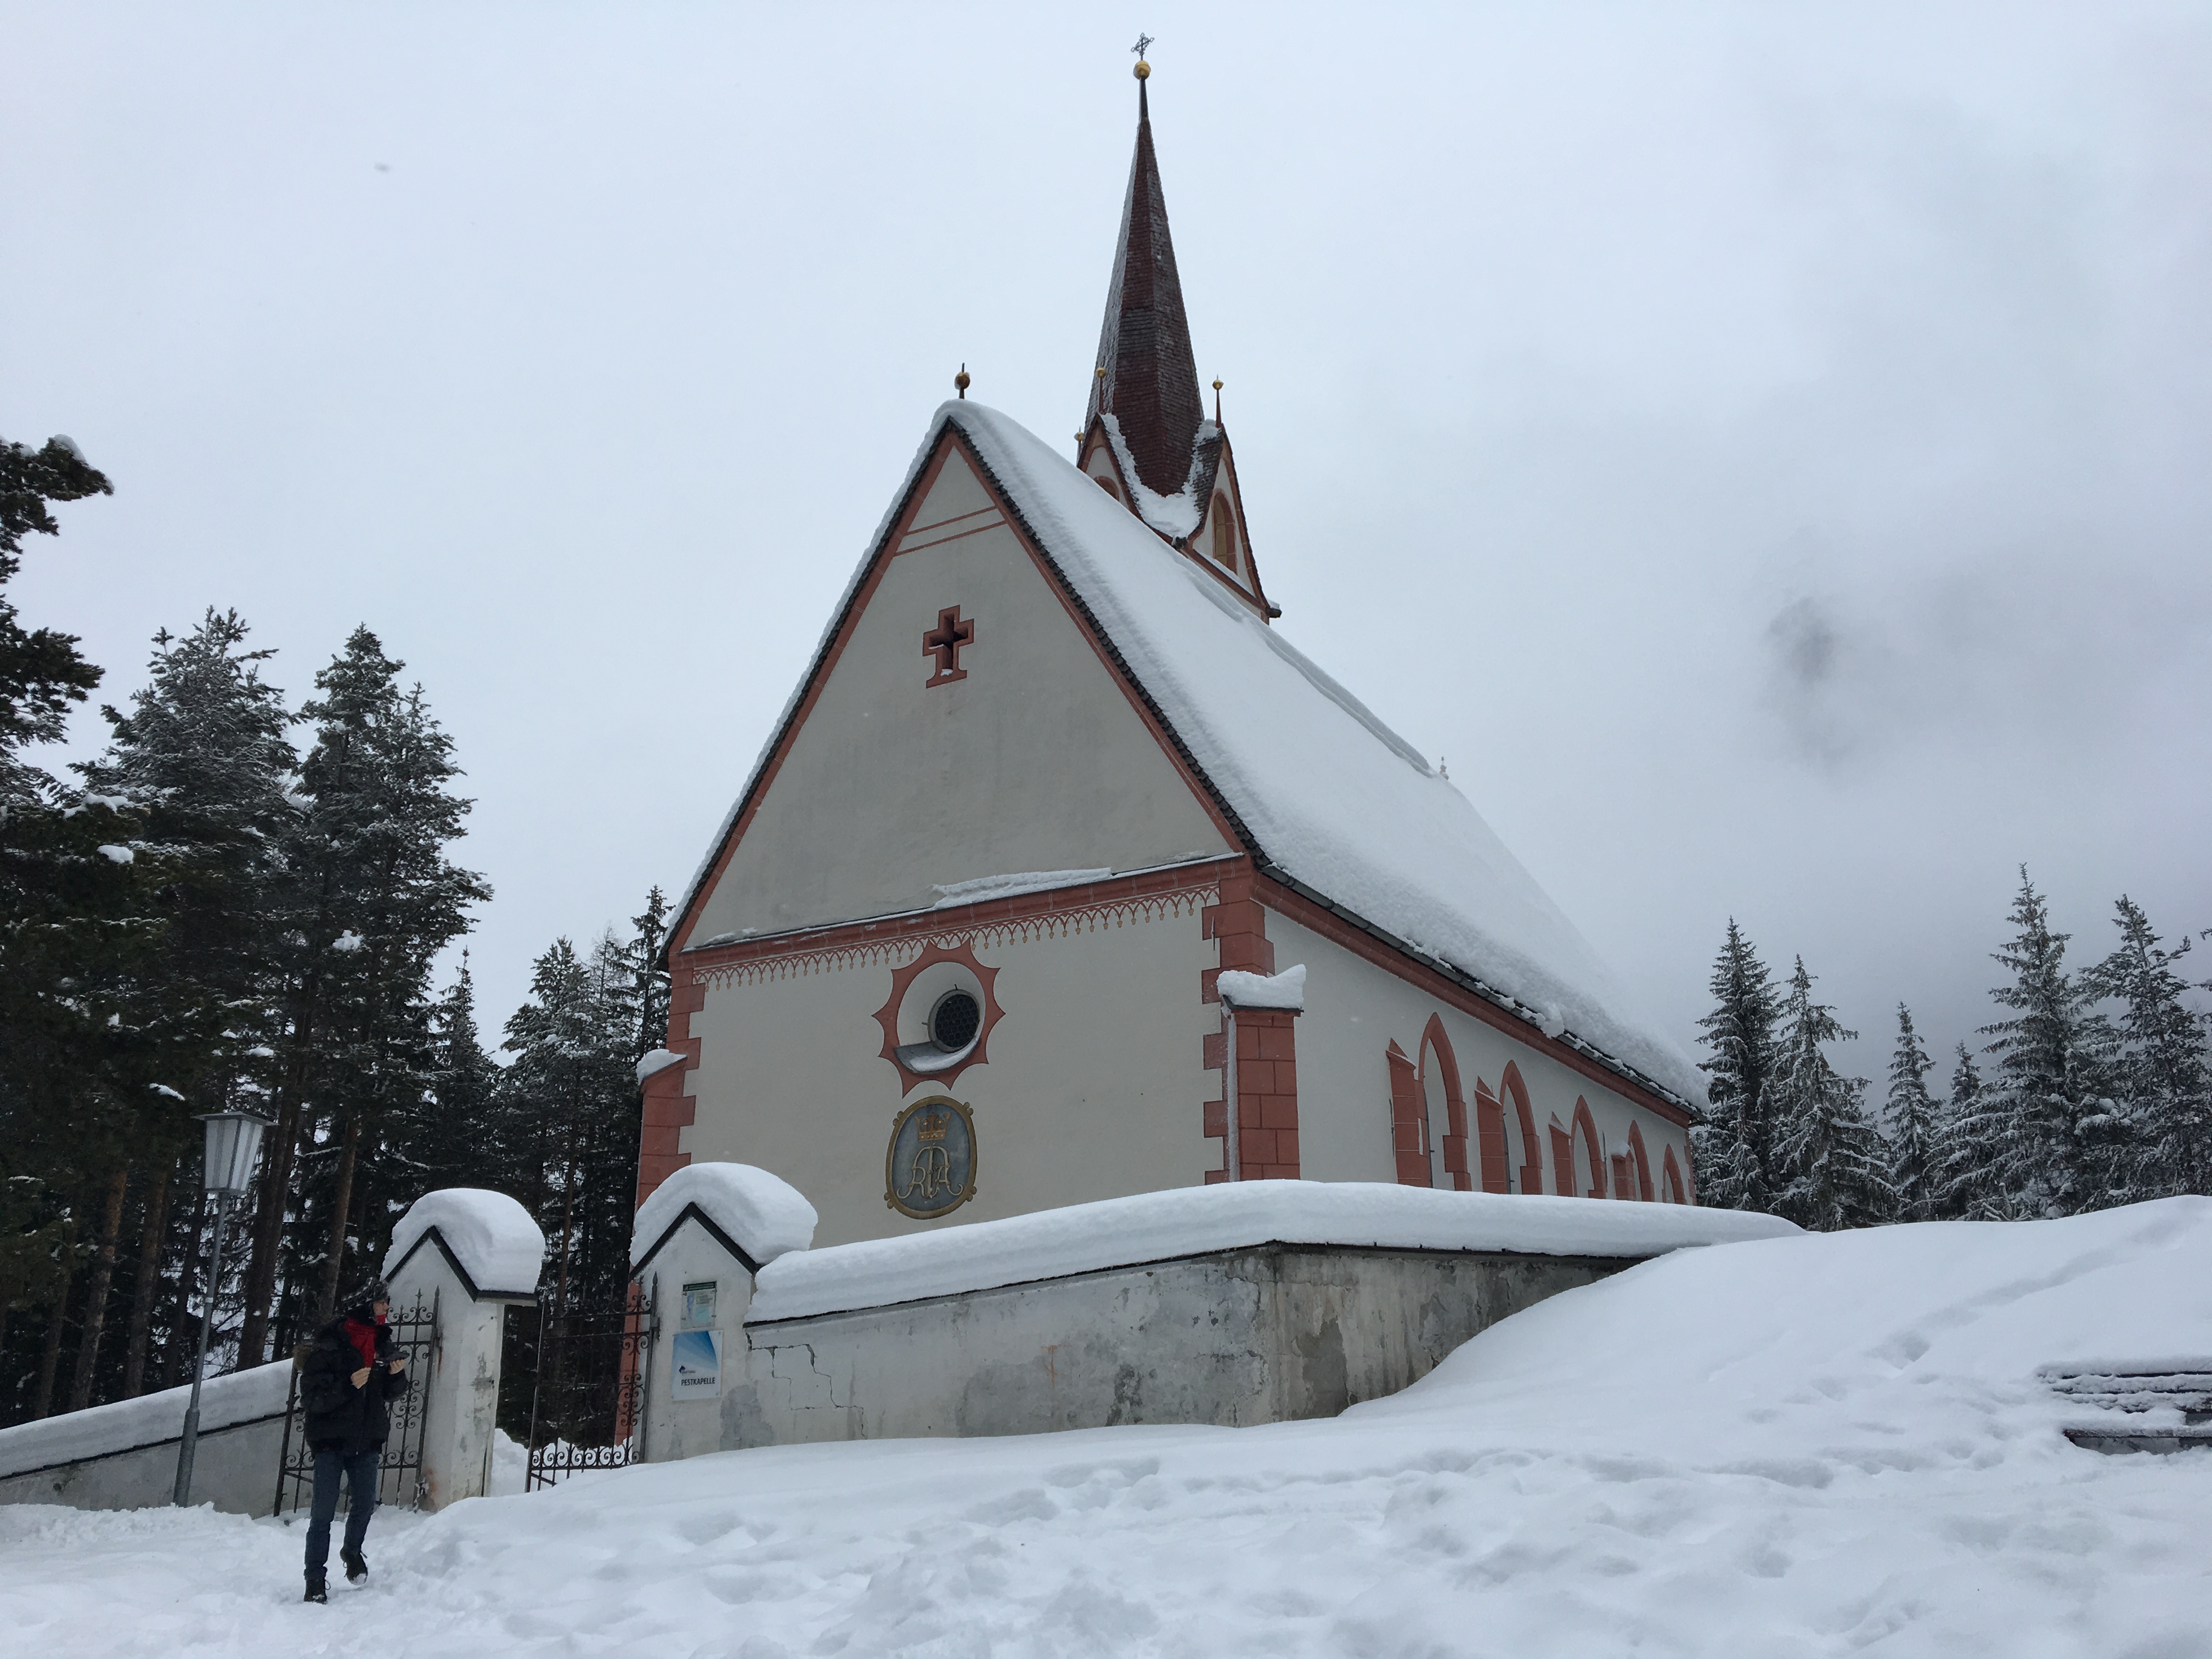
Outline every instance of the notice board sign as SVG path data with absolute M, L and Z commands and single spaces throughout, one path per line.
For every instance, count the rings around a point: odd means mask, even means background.
M 721 1332 L 711 1330 L 688 1330 L 674 1333 L 671 1385 L 672 1399 L 678 1401 L 719 1399 L 722 1341 Z

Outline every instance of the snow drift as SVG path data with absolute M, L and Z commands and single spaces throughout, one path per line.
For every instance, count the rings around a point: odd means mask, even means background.
M 2212 1200 L 2183 1199 L 2051 1223 L 1928 1224 L 1839 1236 L 1795 1235 L 1672 1254 L 1502 1322 L 1410 1391 L 1331 1419 L 1242 1430 L 1132 1428 L 988 1441 L 866 1443 L 771 1449 L 576 1479 L 551 1492 L 472 1501 L 416 1524 L 386 1515 L 370 1535 L 375 1575 L 359 1602 L 299 1606 L 299 1530 L 201 1512 L 0 1509 L 0 1624 L 24 1651 L 70 1658 L 405 1651 L 413 1659 L 629 1652 L 720 1659 L 793 1659 L 801 1655 L 1430 1659 L 1518 1655 L 2039 1659 L 2194 1659 L 2212 1633 L 2212 1454 L 2107 1457 L 2072 1447 L 2060 1433 L 2073 1412 L 2036 1374 L 2045 1363 L 2194 1356 L 2212 1335 Z

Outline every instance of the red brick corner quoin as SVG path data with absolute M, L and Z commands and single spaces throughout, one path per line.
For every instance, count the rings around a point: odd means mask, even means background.
M 1294 1011 L 1244 1008 L 1235 1012 L 1239 1180 L 1300 1177 Z M 1218 943 L 1218 966 L 1201 971 L 1201 999 L 1211 1005 L 1219 1001 L 1216 981 L 1224 969 L 1271 975 L 1276 971 L 1273 945 L 1265 937 L 1265 908 L 1256 900 L 1256 879 L 1249 866 L 1224 874 L 1219 902 L 1201 911 L 1201 936 Z M 1202 1103 L 1202 1129 L 1206 1137 L 1224 1142 L 1220 1167 L 1205 1172 L 1207 1184 L 1227 1181 L 1227 1103 L 1225 1097 Z M 1206 1035 L 1202 1063 L 1206 1069 L 1226 1072 L 1226 1029 Z

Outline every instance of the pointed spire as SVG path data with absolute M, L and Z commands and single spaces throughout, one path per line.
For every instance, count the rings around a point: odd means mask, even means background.
M 1141 483 L 1161 495 L 1182 491 L 1191 471 L 1194 441 L 1205 416 L 1149 123 L 1146 64 L 1138 64 L 1140 117 L 1085 425 L 1092 414 L 1113 414 Z

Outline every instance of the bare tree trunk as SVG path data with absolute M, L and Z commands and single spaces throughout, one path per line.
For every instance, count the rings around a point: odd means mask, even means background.
M 264 1158 L 248 1265 L 244 1282 L 244 1304 L 238 1367 L 242 1370 L 264 1362 L 276 1289 L 284 1218 L 289 1205 L 293 1171 L 307 1127 L 297 1086 L 286 1088 Z
M 50 1322 L 41 1352 L 30 1417 L 35 1419 L 45 1418 L 51 1414 L 74 1266 L 66 1263 L 56 1295 Z
M 172 1310 L 160 1370 L 163 1387 L 175 1387 L 189 1380 L 185 1374 L 190 1356 L 196 1351 L 197 1322 L 192 1310 L 192 1295 L 202 1270 L 202 1247 L 207 1236 L 210 1202 L 203 1184 L 196 1197 L 191 1229 L 191 1239 L 172 1297 Z
M 361 1114 L 357 1109 L 349 1111 L 345 1121 L 329 1233 L 315 1314 L 309 1324 L 319 1325 L 332 1317 L 342 1278 L 352 1188 L 357 1167 L 362 1129 Z
M 165 1243 L 174 1164 L 159 1172 L 144 1205 L 143 1230 L 131 1314 L 121 1397 L 132 1398 L 145 1393 L 144 1380 L 155 1302 L 160 1282 L 160 1266 Z
M 81 1334 L 68 1409 L 81 1410 L 89 1407 L 98 1376 L 98 1361 L 118 1252 L 118 1237 L 129 1177 L 128 1166 L 118 1167 L 110 1179 L 102 1212 L 100 1230 L 81 1320 Z

